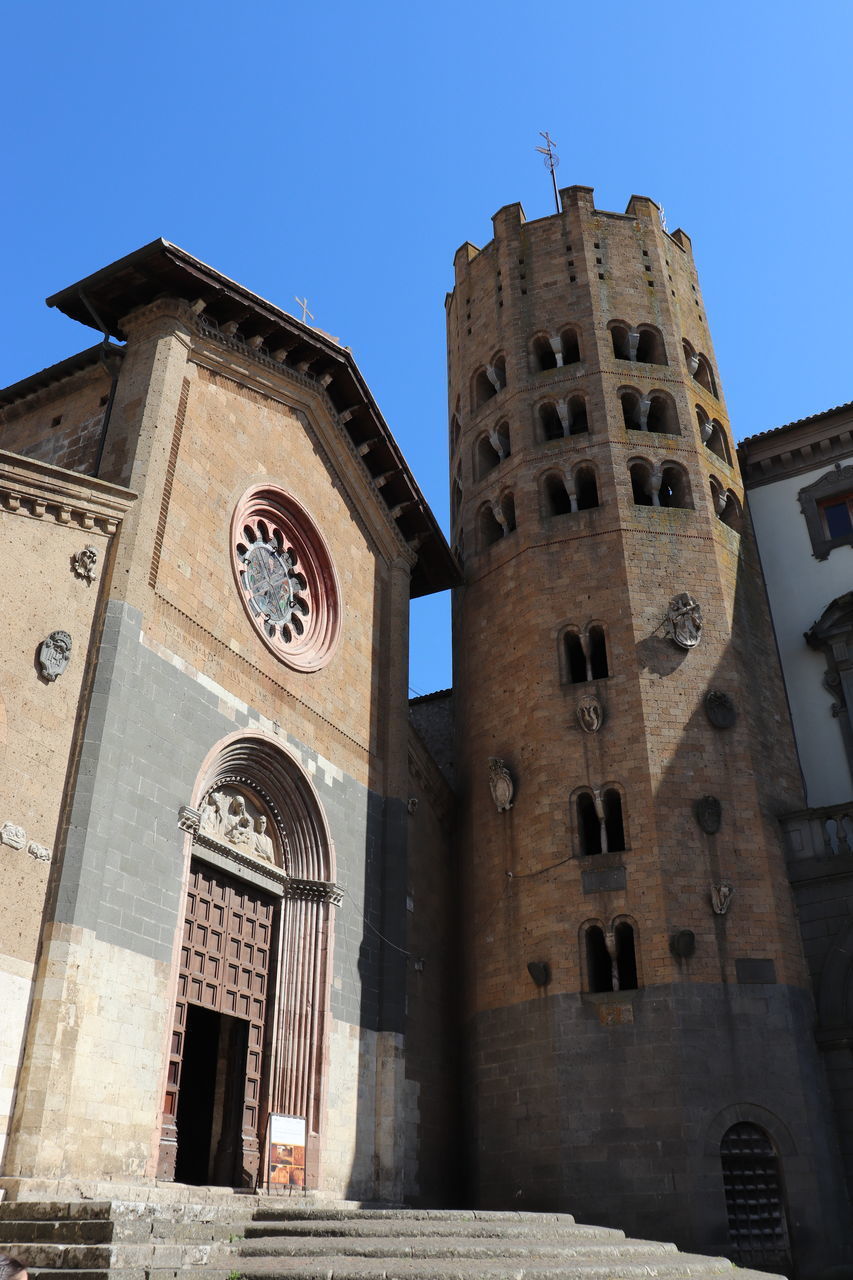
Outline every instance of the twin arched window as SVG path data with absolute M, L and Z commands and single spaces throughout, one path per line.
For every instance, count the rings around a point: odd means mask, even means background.
M 690 509 L 694 509 L 689 479 L 686 471 L 679 463 L 669 462 L 661 464 L 653 464 L 643 460 L 634 460 L 629 465 L 634 504 L 638 505 Z
M 499 353 L 493 357 L 491 362 L 476 372 L 472 380 L 471 399 L 472 412 L 477 410 L 506 387 L 506 361 L 504 355 Z
M 619 359 L 640 363 L 667 365 L 668 361 L 662 334 L 657 328 L 647 325 L 629 326 L 626 322 L 614 321 L 609 324 L 614 356 Z
M 709 360 L 703 353 L 697 353 L 687 339 L 682 341 L 684 356 L 688 371 L 693 378 L 716 398 L 718 397 L 717 388 L 712 368 Z
M 530 350 L 532 372 L 539 372 L 578 363 L 581 359 L 579 335 L 575 328 L 567 327 L 557 336 L 552 337 L 546 334 L 539 334 L 534 337 Z
M 705 447 L 728 465 L 733 465 L 727 435 L 720 423 L 715 419 L 710 419 L 702 407 L 697 404 L 696 409 L 697 420 L 702 441 Z
M 606 640 L 604 628 L 598 624 L 591 624 L 584 631 L 571 626 L 563 632 L 561 639 L 560 670 L 563 683 L 583 683 L 595 680 L 608 678 L 609 672 Z
M 543 514 L 548 517 L 572 513 L 597 507 L 599 503 L 596 475 L 592 465 L 580 464 L 567 473 L 551 471 L 544 476 L 541 487 L 542 507 Z
M 655 391 L 643 394 L 632 388 L 621 388 L 618 393 L 626 428 L 630 430 L 653 432 L 662 434 L 681 435 L 681 430 L 675 406 L 670 396 L 662 391 Z
M 536 409 L 537 433 L 542 442 L 586 433 L 589 428 L 586 401 L 582 395 L 575 395 L 563 400 L 541 402 Z
M 591 921 L 582 927 L 586 965 L 587 985 L 589 992 L 601 992 L 633 990 L 638 988 L 638 977 L 634 925 L 626 919 L 618 917 L 608 929 L 601 921 Z
M 513 495 L 508 492 L 490 502 L 484 503 L 478 514 L 479 545 L 482 550 L 513 532 L 516 527 L 515 507 Z
M 614 786 L 603 788 L 582 789 L 576 796 L 575 801 L 580 854 L 585 857 L 611 852 L 625 851 L 626 845 L 621 792 Z
M 741 533 L 743 525 L 743 511 L 741 503 L 732 490 L 726 490 L 716 478 L 712 477 L 709 482 L 712 501 L 716 515 L 721 521 L 736 532 Z
M 477 480 L 481 479 L 496 467 L 511 454 L 511 443 L 509 426 L 506 421 L 498 423 L 496 427 L 480 436 L 476 443 L 474 451 L 474 474 Z

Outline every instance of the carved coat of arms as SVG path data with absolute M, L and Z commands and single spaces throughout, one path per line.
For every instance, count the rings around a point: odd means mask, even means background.
M 701 607 L 689 593 L 684 592 L 672 598 L 669 603 L 665 622 L 667 633 L 674 643 L 686 650 L 695 647 L 701 639 L 702 621 Z
M 604 716 L 604 712 L 601 702 L 594 694 L 585 694 L 579 702 L 577 709 L 577 716 L 580 727 L 585 733 L 595 733 L 602 727 Z
M 512 806 L 514 794 L 514 784 L 511 776 L 503 760 L 496 758 L 489 758 L 489 783 L 492 797 L 499 812 L 508 811 Z
M 66 670 L 70 659 L 72 644 L 71 636 L 67 632 L 59 630 L 50 633 L 41 644 L 38 651 L 38 659 L 43 677 L 48 681 L 53 682 Z
M 706 714 L 710 722 L 714 727 L 723 729 L 732 727 L 736 721 L 737 715 L 734 703 L 727 693 L 719 690 L 709 690 L 705 696 L 704 703 Z

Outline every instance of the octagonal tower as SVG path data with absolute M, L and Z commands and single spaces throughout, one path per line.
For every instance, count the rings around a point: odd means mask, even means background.
M 756 557 L 743 514 L 743 493 L 689 238 L 665 230 L 653 201 L 633 196 L 624 215 L 595 209 L 590 187 L 562 190 L 562 212 L 528 223 L 517 203 L 494 216 L 494 239 L 481 250 L 466 242 L 455 256 L 455 288 L 448 298 L 452 537 L 465 569 L 453 610 L 467 938 L 465 1012 L 468 1040 L 473 1196 L 480 1207 L 554 1208 L 762 1266 L 831 1257 L 843 1217 L 822 1071 L 812 1037 L 812 1004 L 775 815 L 801 806 L 799 776 Z M 772 1185 L 758 1209 L 743 1209 L 758 1185 Z

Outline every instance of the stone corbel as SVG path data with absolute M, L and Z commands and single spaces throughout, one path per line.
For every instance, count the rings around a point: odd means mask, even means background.
M 562 344 L 559 337 L 551 337 L 549 341 L 555 357 L 557 367 L 563 367 L 564 360 L 563 362 Z
M 195 836 L 198 833 L 200 821 L 200 812 L 190 806 L 184 805 L 180 807 L 178 817 L 178 824 L 180 829 Z
M 292 877 L 287 880 L 284 893 L 286 898 L 327 903 L 338 907 L 343 901 L 343 889 L 333 882 L 317 881 Z
M 628 339 L 629 361 L 636 362 L 637 358 L 637 354 L 640 338 L 640 332 L 636 329 L 631 329 L 628 333 Z

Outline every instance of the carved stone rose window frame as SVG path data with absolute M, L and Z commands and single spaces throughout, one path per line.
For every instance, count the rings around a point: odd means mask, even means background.
M 805 519 L 814 557 L 819 560 L 826 560 L 831 552 L 841 546 L 853 546 L 853 531 L 834 538 L 830 537 L 822 510 L 828 500 L 834 498 L 841 499 L 853 493 L 853 466 L 832 468 L 798 493 L 798 500 Z
M 232 517 L 230 541 L 232 568 L 238 593 L 255 632 L 278 660 L 297 671 L 314 672 L 330 662 L 339 641 L 342 614 L 339 582 L 328 546 L 310 516 L 292 495 L 274 485 L 257 485 L 248 490 L 239 501 Z

